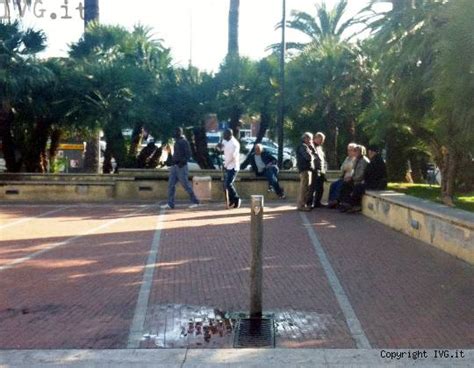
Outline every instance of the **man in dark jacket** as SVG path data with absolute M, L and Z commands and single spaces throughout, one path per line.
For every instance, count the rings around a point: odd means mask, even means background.
M 281 199 L 286 199 L 283 188 L 281 188 L 279 184 L 278 177 L 279 170 L 276 164 L 277 162 L 276 158 L 274 157 L 267 151 L 264 148 L 260 143 L 255 146 L 255 152 L 251 155 L 250 162 L 253 170 L 257 176 L 265 176 L 270 186 L 278 196 Z
M 171 167 L 168 182 L 168 203 L 160 207 L 163 209 L 173 209 L 175 206 L 174 201 L 175 197 L 176 185 L 179 181 L 187 193 L 188 193 L 193 204 L 188 207 L 193 208 L 199 206 L 199 201 L 196 197 L 190 184 L 188 178 L 189 173 L 187 164 L 191 157 L 191 149 L 189 143 L 184 137 L 182 128 L 176 128 L 174 137 L 175 139 L 174 149 L 172 155 L 170 151 L 168 151 L 168 159 L 166 164 Z
M 368 155 L 370 162 L 367 167 L 365 174 L 365 186 L 367 190 L 385 190 L 387 187 L 387 172 L 386 165 L 384 161 L 379 152 L 379 148 L 373 144 L 368 147 Z
M 350 198 L 349 203 L 352 206 L 346 211 L 349 213 L 357 212 L 361 211 L 361 202 L 366 190 L 382 190 L 386 189 L 387 183 L 387 175 L 385 163 L 379 153 L 379 148 L 373 144 L 368 147 L 368 156 L 370 161 L 364 171 L 363 177 L 363 181 L 355 184 Z
M 314 157 L 314 168 L 312 172 L 312 184 L 310 190 L 311 194 L 308 202 L 308 206 L 315 208 L 322 207 L 321 199 L 323 195 L 324 189 L 324 183 L 326 180 L 325 173 L 326 175 L 326 163 L 325 154 L 323 149 L 323 145 L 325 140 L 325 136 L 322 132 L 318 132 L 314 134 L 313 141 L 313 145 L 310 147 L 313 153 Z
M 298 147 L 296 152 L 297 160 L 297 167 L 299 172 L 300 178 L 300 183 L 299 194 L 298 198 L 297 209 L 301 211 L 310 211 L 312 207 L 307 205 L 310 197 L 310 189 L 312 181 L 312 171 L 314 168 L 314 156 L 310 147 L 312 143 L 313 135 L 308 132 L 303 134 L 301 143 Z

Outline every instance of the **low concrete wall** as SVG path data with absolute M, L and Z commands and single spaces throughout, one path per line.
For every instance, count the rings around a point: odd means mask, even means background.
M 368 191 L 364 197 L 362 209 L 363 214 L 390 227 L 438 248 L 469 263 L 474 265 L 474 214 L 463 210 L 459 210 L 392 191 L 374 192 Z
M 58 201 L 67 202 L 71 201 L 75 202 L 90 201 L 101 201 L 110 200 L 114 198 L 115 184 L 109 183 L 79 182 L 75 183 L 59 181 L 43 181 L 27 182 L 13 181 L 8 183 L 0 183 L 0 199 L 14 201 Z
M 90 202 L 113 200 L 163 201 L 167 199 L 167 190 L 168 170 L 154 170 L 124 169 L 117 175 L 69 174 L 0 174 L 0 200 L 9 201 L 43 201 Z M 268 184 L 265 178 L 255 176 L 253 172 L 243 171 L 237 175 L 236 186 L 240 196 L 245 199 L 249 199 L 251 195 L 262 194 L 269 200 L 277 198 L 276 194 L 267 192 Z M 193 176 L 207 176 L 212 178 L 212 201 L 224 201 L 222 172 L 214 170 L 203 170 L 190 173 L 189 177 L 190 181 Z M 281 185 L 284 189 L 288 199 L 296 201 L 299 185 L 299 174 L 294 171 L 282 171 L 279 176 Z M 178 200 L 187 200 L 188 196 L 179 184 L 175 195 Z M 332 172 L 327 175 L 331 180 L 338 172 Z M 325 190 L 326 197 L 329 190 Z
M 122 170 L 119 175 L 69 174 L 0 174 L 0 201 L 97 202 L 118 200 L 131 201 L 165 201 L 167 197 L 167 186 L 168 172 L 164 170 Z M 415 198 L 400 193 L 388 192 L 368 192 L 363 198 L 363 214 L 408 235 L 426 242 L 474 265 L 474 214 Z M 268 184 L 265 178 L 256 178 L 252 172 L 243 171 L 239 173 L 236 185 L 238 191 L 242 198 L 249 199 L 252 194 L 263 194 L 266 200 L 273 200 L 277 198 L 275 194 L 267 192 Z M 190 172 L 190 179 L 194 176 L 208 176 L 212 178 L 212 201 L 224 201 L 222 173 L 214 170 Z M 280 183 L 285 190 L 288 200 L 296 202 L 299 186 L 299 174 L 293 171 L 280 172 Z M 179 184 L 175 195 L 178 200 L 187 200 L 188 196 Z M 327 175 L 330 182 L 337 177 L 338 172 L 331 172 Z M 326 183 L 323 201 L 327 200 L 329 183 Z

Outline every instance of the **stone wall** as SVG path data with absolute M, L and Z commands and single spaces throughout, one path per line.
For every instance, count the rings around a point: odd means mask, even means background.
M 474 214 L 466 211 L 455 209 L 439 204 L 391 191 L 383 192 L 367 192 L 363 200 L 363 214 L 392 228 L 440 249 L 474 265 Z

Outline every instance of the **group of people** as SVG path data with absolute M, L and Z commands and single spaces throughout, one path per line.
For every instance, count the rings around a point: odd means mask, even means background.
M 347 156 L 341 166 L 341 173 L 340 178 L 330 185 L 328 208 L 339 208 L 341 212 L 351 213 L 360 211 L 362 197 L 366 190 L 384 190 L 387 186 L 387 175 L 386 166 L 378 147 L 374 145 L 370 145 L 367 150 L 362 144 L 350 143 L 347 148 Z M 325 175 L 327 166 L 323 147 L 325 136 L 321 131 L 313 135 L 307 131 L 302 137 L 302 141 L 297 150 L 297 165 L 300 176 L 300 185 L 297 208 L 301 211 L 310 211 L 314 208 L 323 206 L 321 200 L 324 190 Z
M 309 211 L 315 208 L 322 206 L 321 200 L 324 192 L 324 183 L 326 180 L 326 175 L 327 165 L 323 146 L 325 139 L 325 135 L 320 132 L 314 134 L 307 132 L 303 134 L 301 143 L 298 147 L 296 153 L 297 163 L 297 167 L 300 177 L 300 185 L 297 205 L 297 209 L 303 211 Z
M 343 212 L 355 212 L 360 211 L 362 197 L 366 190 L 385 190 L 387 185 L 387 175 L 385 163 L 380 154 L 378 147 L 372 145 L 368 147 L 368 153 L 363 145 L 350 143 L 347 148 L 347 156 L 341 166 L 341 174 L 338 180 L 330 184 L 329 201 L 327 205 L 321 202 L 323 195 L 326 178 L 327 164 L 323 147 L 325 140 L 325 135 L 320 132 L 314 134 L 307 132 L 302 135 L 302 141 L 296 150 L 297 166 L 300 177 L 300 185 L 297 205 L 297 209 L 301 211 L 309 211 L 318 207 L 338 208 Z M 172 210 L 175 206 L 174 200 L 177 182 L 181 183 L 183 187 L 190 197 L 192 204 L 188 207 L 193 208 L 199 206 L 200 202 L 194 193 L 188 179 L 188 162 L 191 157 L 191 150 L 189 142 L 185 139 L 182 128 L 176 128 L 175 133 L 175 142 L 173 150 L 167 145 L 168 159 L 166 164 L 171 167 L 168 183 L 168 203 L 160 207 Z M 234 137 L 231 129 L 225 129 L 223 136 L 223 141 L 217 146 L 224 154 L 224 187 L 227 197 L 227 208 L 239 208 L 241 204 L 241 199 L 235 187 L 235 180 L 240 168 L 240 142 Z M 262 145 L 256 144 L 249 162 L 257 176 L 265 177 L 269 184 L 269 190 L 274 191 L 281 200 L 286 198 L 284 190 L 279 183 L 277 161 Z
M 200 203 L 198 199 L 195 195 L 188 179 L 188 168 L 187 164 L 191 157 L 191 150 L 189 142 L 185 139 L 182 128 L 176 128 L 174 135 L 175 142 L 173 151 L 168 145 L 165 149 L 168 154 L 166 165 L 170 167 L 170 173 L 168 181 L 168 203 L 160 207 L 164 209 L 172 209 L 176 206 L 174 202 L 175 198 L 176 184 L 180 183 L 188 194 L 192 203 L 189 208 L 196 208 Z M 239 208 L 241 205 L 241 199 L 235 186 L 235 181 L 240 168 L 240 143 L 233 135 L 232 129 L 226 129 L 223 134 L 223 140 L 217 147 L 223 152 L 224 186 L 228 208 Z M 280 185 L 278 179 L 278 174 L 277 159 L 267 152 L 261 144 L 257 144 L 250 158 L 249 162 L 257 176 L 262 176 L 266 178 L 269 184 L 269 190 L 274 191 L 281 200 L 286 198 L 284 190 Z

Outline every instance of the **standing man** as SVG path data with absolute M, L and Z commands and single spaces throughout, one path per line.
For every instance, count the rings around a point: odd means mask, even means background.
M 313 177 L 312 184 L 310 190 L 311 191 L 310 198 L 308 205 L 314 208 L 322 207 L 321 200 L 324 190 L 324 182 L 326 181 L 326 177 L 325 177 L 327 165 L 324 151 L 322 147 L 325 141 L 325 136 L 322 132 L 318 132 L 314 134 L 313 142 L 314 164 L 314 168 L 312 173 Z
M 311 206 L 307 205 L 310 198 L 310 189 L 312 181 L 312 172 L 314 168 L 314 156 L 311 149 L 311 143 L 313 139 L 313 134 L 307 132 L 303 134 L 301 144 L 298 146 L 296 154 L 297 156 L 297 167 L 299 172 L 300 178 L 300 184 L 297 207 L 298 211 L 311 211 Z
M 175 140 L 174 149 L 172 155 L 168 147 L 168 159 L 166 164 L 171 167 L 168 182 L 168 204 L 160 206 L 163 209 L 174 209 L 175 205 L 174 201 L 175 197 L 176 185 L 179 181 L 190 197 L 192 203 L 188 208 L 193 208 L 198 207 L 199 201 L 196 197 L 191 186 L 190 185 L 188 179 L 188 162 L 191 157 L 191 149 L 189 143 L 184 137 L 182 128 L 176 128 L 174 136 Z
M 225 183 L 225 187 L 228 192 L 229 198 L 229 208 L 239 208 L 241 204 L 241 200 L 236 190 L 234 183 L 238 172 L 240 167 L 240 144 L 237 139 L 233 136 L 233 132 L 231 129 L 227 129 L 224 131 L 223 138 L 224 138 L 221 147 L 223 148 L 224 156 L 224 161 L 225 175 L 224 179 Z

